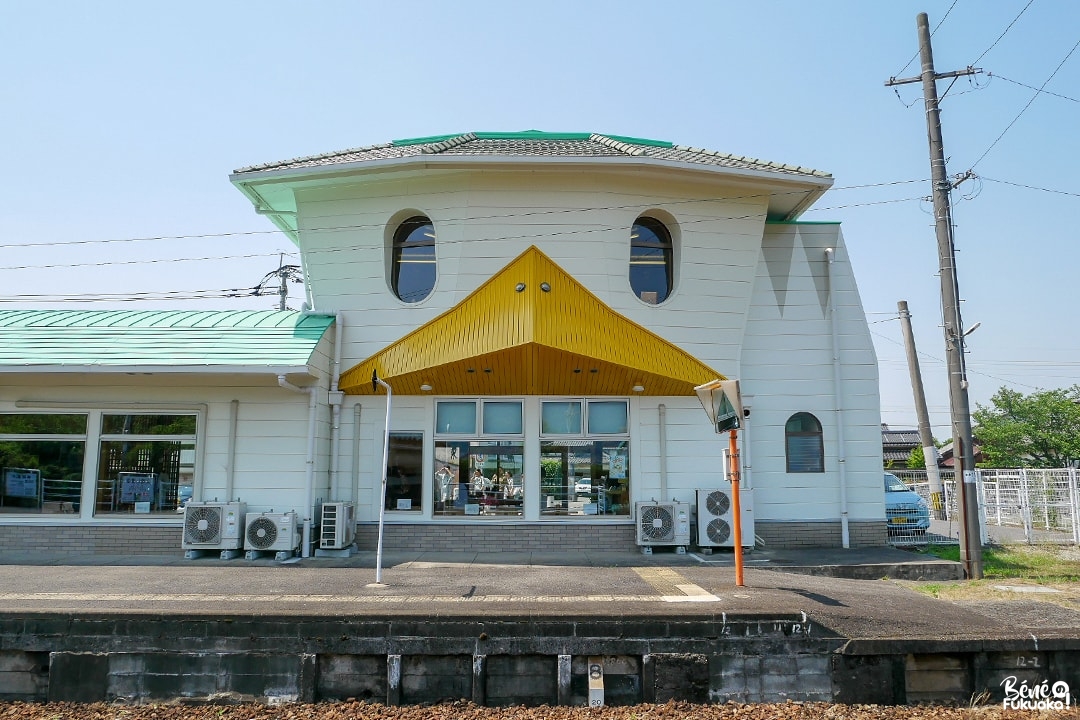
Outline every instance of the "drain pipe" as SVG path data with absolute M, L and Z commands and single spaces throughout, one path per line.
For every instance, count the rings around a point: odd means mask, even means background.
M 666 424 L 666 405 L 661 403 L 658 407 L 659 417 L 659 453 L 660 475 L 660 487 L 659 496 L 662 500 L 666 498 L 667 490 L 667 465 Z
M 359 484 L 360 472 L 359 463 L 361 439 L 361 428 L 360 424 L 362 407 L 360 403 L 355 403 L 354 410 L 352 448 L 351 461 L 352 467 L 351 486 L 350 490 L 351 494 L 350 498 L 353 502 L 358 503 L 359 497 Z
M 335 346 L 330 390 L 328 398 L 332 413 L 330 448 L 330 500 L 338 500 L 338 488 L 340 463 L 339 458 L 339 453 L 341 430 L 341 412 L 344 394 L 339 391 L 339 386 L 343 332 L 343 313 L 339 310 L 335 316 Z
M 231 500 L 233 496 L 233 491 L 235 484 L 235 467 L 238 421 L 239 400 L 233 399 L 230 404 L 229 432 L 228 439 L 227 461 L 225 494 L 226 500 Z
M 849 518 L 846 475 L 846 453 L 844 429 L 844 419 L 841 382 L 841 371 L 839 349 L 839 324 L 834 287 L 833 266 L 835 259 L 835 250 L 829 247 L 825 252 L 827 263 L 828 302 L 831 320 L 831 339 L 833 378 L 837 440 L 837 456 L 839 479 L 842 543 L 842 548 L 850 549 Z
M 302 558 L 310 557 L 310 548 L 312 529 L 312 520 L 314 513 L 313 491 L 315 448 L 316 413 L 317 407 L 317 386 L 302 388 L 287 381 L 284 375 L 278 375 L 278 383 L 280 387 L 299 393 L 306 393 L 309 397 L 308 420 L 308 430 L 305 479 L 305 517 L 303 523 Z

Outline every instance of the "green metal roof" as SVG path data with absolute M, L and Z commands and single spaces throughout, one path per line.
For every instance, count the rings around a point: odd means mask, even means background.
M 0 310 L 0 370 L 9 372 L 39 368 L 62 369 L 66 367 L 146 367 L 153 371 L 220 368 L 224 372 L 246 370 L 297 368 L 308 365 L 316 346 L 334 321 L 334 316 L 306 315 L 291 311 L 108 311 Z

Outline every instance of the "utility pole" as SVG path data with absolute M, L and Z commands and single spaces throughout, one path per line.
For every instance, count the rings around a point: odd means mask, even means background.
M 267 292 L 271 280 L 276 277 L 278 281 L 276 292 L 278 296 L 278 310 L 287 310 L 288 291 L 287 282 L 291 280 L 296 283 L 303 283 L 303 276 L 301 268 L 295 265 L 284 265 L 283 254 L 279 256 L 279 268 L 266 274 L 259 284 L 253 288 L 251 294 L 257 296 L 271 294 Z
M 935 73 L 927 13 L 920 13 L 917 18 L 921 65 L 921 76 L 902 79 L 890 78 L 885 86 L 922 82 L 925 103 L 932 175 L 933 202 L 939 259 L 944 333 L 949 384 L 954 459 L 959 462 L 956 475 L 961 515 L 960 534 L 960 553 L 966 576 L 971 579 L 983 578 L 981 538 L 970 412 L 964 356 L 964 334 L 961 318 L 951 218 L 950 195 L 952 187 L 946 173 L 936 82 L 940 79 L 976 74 L 978 70 L 970 66 L 962 71 Z
M 925 397 L 920 367 L 915 345 L 907 302 L 902 300 L 897 304 L 904 340 L 918 423 L 918 428 L 930 490 L 931 506 L 935 519 L 946 520 L 945 506 L 943 500 L 943 487 L 937 462 L 938 458 L 937 449 L 933 439 Z

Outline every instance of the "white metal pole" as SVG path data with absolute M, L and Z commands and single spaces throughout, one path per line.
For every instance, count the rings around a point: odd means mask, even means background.
M 373 373 L 372 382 L 383 387 L 387 391 L 384 439 L 381 474 L 381 491 L 379 501 L 379 520 L 377 550 L 376 584 L 382 584 L 382 561 L 385 513 L 387 482 L 387 471 L 389 444 L 392 389 L 386 382 L 380 379 Z

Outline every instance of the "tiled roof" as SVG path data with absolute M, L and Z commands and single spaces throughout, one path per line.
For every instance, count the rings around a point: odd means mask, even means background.
M 831 178 L 830 174 L 815 170 L 697 148 L 677 145 L 668 142 L 591 133 L 551 133 L 535 131 L 514 133 L 494 133 L 478 132 L 404 140 L 240 168 L 234 172 L 238 175 L 266 171 L 297 170 L 412 157 L 423 155 L 533 157 L 571 158 L 576 157 L 627 157 L 650 158 L 660 161 L 779 173 L 808 178 Z
M 291 311 L 100 311 L 11 310 L 0 312 L 0 369 L 33 371 L 34 367 L 81 366 L 119 367 L 144 366 L 157 370 L 173 367 L 297 367 L 307 365 L 317 344 L 334 320 L 332 316 L 303 314 Z
M 913 429 L 911 430 L 882 430 L 882 439 L 883 445 L 894 445 L 917 446 L 921 445 L 921 441 L 919 431 Z

